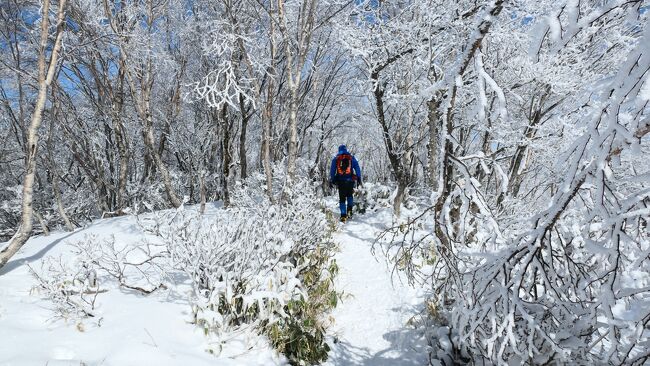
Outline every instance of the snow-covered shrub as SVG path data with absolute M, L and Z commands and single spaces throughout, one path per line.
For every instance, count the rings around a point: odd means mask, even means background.
M 362 186 L 355 188 L 355 205 L 357 212 L 361 213 L 370 212 L 375 212 L 383 208 L 392 207 L 395 196 L 397 192 L 396 188 L 381 184 L 382 183 L 364 182 Z M 410 210 L 415 209 L 421 202 L 420 196 L 411 194 L 408 189 L 403 199 L 402 204 L 404 207 Z
M 297 271 L 291 264 L 281 261 L 279 252 L 288 252 L 289 248 L 282 248 L 284 236 L 280 226 L 270 227 L 259 217 L 252 216 L 251 212 L 234 209 L 223 209 L 215 212 L 208 216 L 203 216 L 195 211 L 178 210 L 162 218 L 168 225 L 161 228 L 160 234 L 169 249 L 173 266 L 188 276 L 192 286 L 191 302 L 196 323 L 204 328 L 206 333 L 219 333 L 232 327 L 260 320 L 273 320 L 282 310 L 282 306 L 299 290 L 297 281 L 292 281 Z M 275 217 L 277 213 L 273 210 L 268 212 L 269 218 Z
M 324 338 L 327 324 L 323 320 L 323 315 L 337 306 L 340 295 L 334 287 L 334 278 L 338 272 L 338 267 L 335 261 L 331 259 L 331 252 L 326 249 L 319 248 L 298 260 L 302 268 L 299 277 L 307 291 L 307 297 L 303 296 L 290 300 L 286 307 L 289 317 L 285 318 L 266 327 L 266 332 L 275 348 L 286 355 L 293 364 L 317 364 L 327 359 L 329 348 Z
M 286 196 L 274 204 L 260 187 L 261 176 L 257 175 L 232 190 L 231 207 L 211 211 L 203 215 L 193 210 L 179 209 L 154 216 L 144 224 L 150 232 L 159 236 L 168 248 L 173 266 L 188 277 L 192 288 L 190 298 L 195 323 L 204 329 L 205 333 L 218 335 L 234 328 L 245 326 L 255 326 L 263 332 L 272 332 L 275 345 L 291 359 L 297 362 L 306 358 L 311 362 L 325 359 L 327 351 L 319 318 L 328 307 L 322 306 L 324 293 L 332 303 L 333 290 L 322 283 L 330 283 L 335 272 L 329 261 L 332 244 L 329 240 L 332 227 L 324 212 L 324 206 L 315 189 L 307 180 L 298 180 L 288 187 L 282 188 Z M 309 349 L 319 348 L 318 356 L 295 348 L 295 337 L 299 333 Z M 291 325 L 300 324 L 298 333 Z
M 71 244 L 74 248 L 73 252 L 78 261 L 82 262 L 86 267 L 91 268 L 100 276 L 107 276 L 117 281 L 121 287 L 138 291 L 145 294 L 149 294 L 163 287 L 169 272 L 168 260 L 169 254 L 164 246 L 146 241 L 141 241 L 135 244 L 118 244 L 113 235 L 108 238 L 101 239 L 95 235 L 86 235 L 84 240 Z
M 481 214 L 481 209 L 454 221 L 452 201 L 443 212 L 447 217 L 436 222 L 449 222 L 449 226 L 433 227 L 433 209 L 426 211 L 417 219 L 395 227 L 382 235 L 392 244 L 390 252 L 397 268 L 405 271 L 411 279 L 430 284 L 438 316 L 431 331 L 432 357 L 448 365 L 483 359 L 492 360 L 497 364 L 517 364 L 562 363 L 579 360 L 579 364 L 618 364 L 625 358 L 641 365 L 648 349 L 648 312 L 647 287 L 650 282 L 648 256 L 650 239 L 643 216 L 629 216 L 644 209 L 638 206 L 622 207 L 623 213 L 612 212 L 606 221 L 594 215 L 600 193 L 596 184 L 587 184 L 578 194 L 581 199 L 567 204 L 555 218 L 547 213 L 559 209 L 555 204 L 541 214 L 530 230 L 516 238 L 514 229 L 508 237 L 498 229 L 489 215 Z M 444 230 L 455 241 L 437 242 L 439 233 Z M 607 181 L 611 188 L 618 186 L 611 175 Z M 621 237 L 612 241 L 613 233 L 619 232 Z M 631 187 L 619 188 L 620 194 Z
M 168 208 L 168 198 L 166 195 L 163 182 L 159 181 L 154 181 L 143 185 L 131 185 L 127 186 L 127 196 L 129 197 L 128 210 L 137 213 L 151 212 Z
M 38 271 L 30 267 L 30 272 L 37 282 L 34 291 L 52 302 L 55 315 L 66 320 L 78 320 L 98 317 L 96 311 L 98 294 L 108 291 L 107 285 L 113 280 L 121 287 L 147 294 L 162 288 L 169 273 L 168 254 L 163 247 L 146 242 L 140 242 L 135 245 L 119 245 L 113 236 L 102 239 L 94 235 L 86 235 L 83 240 L 70 244 L 73 248 L 71 259 L 48 257 L 42 260 Z M 99 288 L 102 283 L 103 289 Z
M 41 263 L 39 271 L 29 265 L 29 269 L 32 275 L 37 281 L 37 285 L 33 288 L 33 292 L 43 296 L 53 304 L 52 310 L 56 317 L 69 321 L 77 322 L 85 318 L 96 318 L 96 302 L 98 294 L 106 291 L 99 288 L 97 272 L 83 261 L 78 260 L 68 263 L 61 257 L 46 257 Z
M 367 211 L 375 211 L 381 208 L 390 207 L 392 206 L 391 196 L 394 191 L 391 187 L 377 183 L 366 182 L 362 186 L 355 189 L 355 205 L 358 212 L 363 213 Z

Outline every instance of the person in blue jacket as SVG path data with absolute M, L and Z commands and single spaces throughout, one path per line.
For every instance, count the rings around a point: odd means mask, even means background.
M 353 197 L 354 187 L 362 185 L 361 170 L 356 158 L 349 153 L 345 145 L 340 145 L 338 154 L 333 159 L 331 164 L 329 185 L 331 189 L 336 184 L 339 192 L 339 204 L 341 216 L 341 221 L 344 222 L 351 216 L 354 203 Z

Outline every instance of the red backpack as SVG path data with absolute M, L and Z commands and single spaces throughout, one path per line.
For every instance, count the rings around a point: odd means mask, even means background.
M 349 153 L 345 153 L 337 156 L 336 161 L 337 172 L 337 176 L 352 176 L 352 157 Z

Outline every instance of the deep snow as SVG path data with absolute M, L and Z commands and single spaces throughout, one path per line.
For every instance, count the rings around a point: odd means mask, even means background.
M 98 299 L 101 322 L 98 318 L 84 320 L 81 324 L 54 319 L 49 302 L 31 291 L 35 283 L 25 263 L 38 268 L 40 260 L 47 256 L 70 256 L 71 247 L 68 243 L 83 240 L 86 234 L 94 234 L 99 238 L 115 235 L 117 241 L 134 244 L 144 237 L 131 216 L 100 220 L 72 233 L 55 232 L 50 235 L 32 238 L 0 273 L 0 366 L 46 365 L 102 365 L 106 366 L 147 365 L 266 365 L 283 364 L 285 360 L 269 347 L 265 339 L 248 330 L 228 335 L 218 356 L 206 352 L 207 348 L 220 349 L 216 341 L 206 338 L 200 330 L 189 322 L 189 308 L 183 297 L 184 286 L 181 282 L 168 289 L 146 296 L 111 285 Z M 422 302 L 421 294 L 395 278 L 391 278 L 391 269 L 380 250 L 372 254 L 372 245 L 377 233 L 391 221 L 388 210 L 360 216 L 340 227 L 334 238 L 341 250 L 335 256 L 341 270 L 337 279 L 337 289 L 344 292 L 344 297 L 332 314 L 333 324 L 329 332 L 329 341 L 332 347 L 327 365 L 421 365 L 426 363 L 426 343 L 420 333 L 408 324 Z

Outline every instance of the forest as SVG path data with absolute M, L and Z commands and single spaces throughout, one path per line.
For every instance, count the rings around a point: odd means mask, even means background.
M 650 361 L 650 1 L 638 0 L 0 0 L 0 328 L 5 328 L 26 298 L 45 305 L 65 331 L 91 335 L 111 327 L 111 304 L 175 297 L 189 320 L 177 326 L 220 344 L 198 352 L 225 365 L 306 364 L 363 365 L 546 364 L 643 365 Z M 331 320 L 362 297 L 347 298 L 341 285 L 356 265 L 351 255 L 363 255 L 398 291 L 417 291 L 412 317 L 399 326 L 410 329 L 390 351 L 417 339 L 417 351 L 381 360 L 347 355 L 352 343 L 340 342 Z M 330 165 L 339 145 L 346 145 L 361 165 L 354 217 L 346 224 L 338 223 L 338 194 L 331 184 Z M 227 340 L 241 334 L 259 337 L 269 360 L 233 359 Z M 157 359 L 132 352 L 105 365 L 149 364 Z M 45 354 L 34 359 L 0 357 L 0 365 L 42 364 L 57 357 Z M 76 352 L 75 364 L 104 364 L 88 350 Z M 373 274 L 364 273 L 359 279 L 373 284 Z M 24 342 L 38 339 L 25 330 Z

